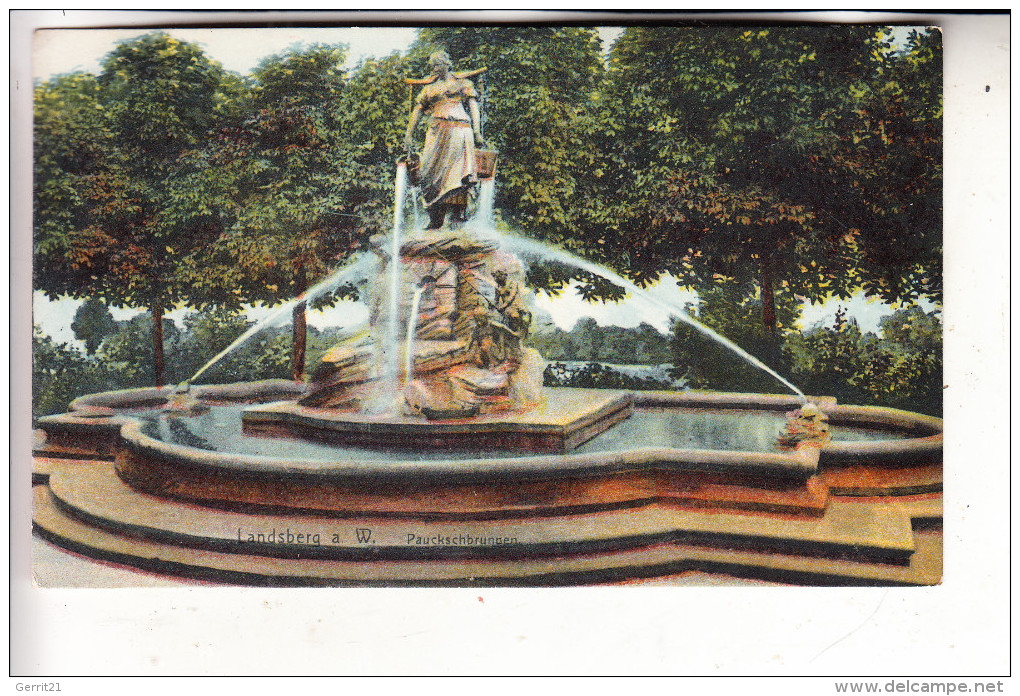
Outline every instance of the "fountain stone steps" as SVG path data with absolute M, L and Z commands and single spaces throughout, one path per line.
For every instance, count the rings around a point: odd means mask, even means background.
M 914 551 L 910 519 L 898 505 L 834 501 L 821 518 L 771 514 L 748 514 L 656 504 L 597 513 L 486 520 L 428 520 L 370 516 L 337 518 L 320 515 L 265 515 L 213 509 L 140 493 L 121 481 L 107 462 L 56 469 L 50 476 L 49 487 L 59 506 L 74 516 L 112 532 L 171 544 L 244 554 L 351 560 L 379 559 L 486 558 L 522 558 L 587 554 L 673 542 L 748 549 L 770 549 L 799 554 L 904 564 Z M 462 539 L 514 539 L 514 543 L 470 543 L 451 545 L 422 545 L 419 540 L 448 537 Z M 357 538 L 357 529 L 372 529 L 371 544 L 361 543 Z
M 471 559 L 416 561 L 346 561 L 275 557 L 227 553 L 168 544 L 116 534 L 81 521 L 59 508 L 46 485 L 35 486 L 34 532 L 46 540 L 68 550 L 93 558 L 151 572 L 225 583 L 270 586 L 518 586 L 593 584 L 677 575 L 693 571 L 796 584 L 823 585 L 931 585 L 939 582 L 942 574 L 941 534 L 915 533 L 917 553 L 912 554 L 907 565 L 882 564 L 779 553 L 720 548 L 678 543 L 661 543 L 641 548 L 570 556 L 487 560 Z
M 37 450 L 33 455 L 32 480 L 34 484 L 39 483 L 48 483 L 50 475 L 54 469 L 73 467 L 83 465 L 96 465 L 102 463 L 109 465 L 109 460 L 95 457 L 94 453 L 88 453 L 88 456 L 75 458 L 55 457 L 48 455 L 40 455 Z
M 943 484 L 943 466 L 941 462 L 918 463 L 907 466 L 899 465 L 879 466 L 873 463 L 852 464 L 835 467 L 824 465 L 820 468 L 819 476 L 825 483 L 833 495 L 872 497 L 886 495 L 905 496 L 934 493 L 941 493 Z

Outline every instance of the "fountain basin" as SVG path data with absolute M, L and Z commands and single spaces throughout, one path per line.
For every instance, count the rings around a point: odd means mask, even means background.
M 640 418 L 664 418 L 687 411 L 715 418 L 748 411 L 778 415 L 799 405 L 794 397 L 696 392 L 595 393 L 591 396 L 596 426 L 605 429 L 634 412 L 632 435 L 599 450 L 597 438 L 571 453 L 537 455 L 508 448 L 484 453 L 443 451 L 430 459 L 410 458 L 407 450 L 389 450 L 371 459 L 340 450 L 330 459 L 331 446 L 323 446 L 318 458 L 287 455 L 288 446 L 300 441 L 281 439 L 278 432 L 264 441 L 278 450 L 272 455 L 216 450 L 160 439 L 137 415 L 171 394 L 169 390 L 130 390 L 78 399 L 71 413 L 40 419 L 49 447 L 73 442 L 80 449 L 93 437 L 97 455 L 114 458 L 117 475 L 134 488 L 154 495 L 240 509 L 313 511 L 333 515 L 376 515 L 427 518 L 495 518 L 537 514 L 556 515 L 631 507 L 656 502 L 821 515 L 829 494 L 819 475 L 827 468 L 941 467 L 941 419 L 888 409 L 836 405 L 832 399 L 818 400 L 834 425 L 871 429 L 876 440 L 831 442 L 822 447 L 806 445 L 791 451 L 739 451 L 657 445 Z M 295 395 L 299 388 L 294 383 L 275 382 L 193 388 L 201 399 L 213 403 L 257 401 Z M 462 435 L 476 425 L 474 421 L 440 423 L 408 420 L 400 430 L 412 447 L 429 447 L 429 441 L 413 429 L 447 427 L 447 432 L 431 444 Z M 279 414 L 296 413 L 292 399 L 285 404 L 259 404 L 245 408 L 244 416 L 274 429 L 280 426 Z M 329 429 L 326 440 L 343 440 L 343 433 Z M 489 424 L 493 433 L 505 426 L 495 419 Z M 575 402 L 583 395 L 569 389 Z M 259 420 L 271 412 L 269 425 Z M 616 436 L 611 428 L 602 438 Z
M 303 389 L 293 382 L 271 382 L 191 388 L 206 408 L 184 413 L 159 408 L 174 396 L 172 390 L 135 390 L 82 397 L 70 413 L 44 418 L 38 424 L 48 437 L 34 452 L 35 531 L 45 539 L 80 554 L 149 571 L 228 583 L 278 586 L 525 585 L 611 582 L 699 571 L 801 584 L 935 584 L 942 574 L 937 530 L 941 522 L 941 420 L 899 411 L 838 405 L 831 399 L 816 399 L 831 419 L 834 441 L 821 448 L 805 443 L 790 451 L 766 451 L 767 433 L 801 403 L 795 397 L 699 392 L 639 392 L 629 396 L 630 416 L 566 454 L 539 454 L 496 448 L 489 450 L 368 446 L 242 433 L 243 414 L 273 401 L 297 401 Z

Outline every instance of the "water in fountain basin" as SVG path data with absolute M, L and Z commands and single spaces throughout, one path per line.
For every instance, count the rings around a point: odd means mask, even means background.
M 202 413 L 186 415 L 147 411 L 129 415 L 141 420 L 144 434 L 168 443 L 210 451 L 281 459 L 312 459 L 330 462 L 349 460 L 428 460 L 500 458 L 510 456 L 526 458 L 534 455 L 510 449 L 464 449 L 454 438 L 442 446 L 421 447 L 410 441 L 403 447 L 364 446 L 353 443 L 327 443 L 293 437 L 269 437 L 245 433 L 242 423 L 243 404 L 213 405 Z M 698 409 L 637 408 L 632 416 L 572 451 L 573 455 L 667 447 L 671 448 L 769 452 L 775 450 L 775 434 L 785 421 L 783 415 L 776 412 Z M 901 440 L 909 437 L 908 433 L 877 429 L 831 426 L 833 440 L 839 442 Z

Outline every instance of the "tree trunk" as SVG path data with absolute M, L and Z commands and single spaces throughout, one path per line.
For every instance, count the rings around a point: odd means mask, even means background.
M 292 357 L 292 377 L 294 381 L 301 382 L 304 376 L 307 334 L 306 303 L 302 301 L 295 305 L 293 312 L 292 335 L 293 342 Z M 299 295 L 304 293 L 307 289 L 307 280 L 302 267 L 298 272 L 297 288 Z
M 780 349 L 777 322 L 772 263 L 771 255 L 764 253 L 761 257 L 761 283 L 760 288 L 762 296 L 762 320 L 765 331 L 765 354 L 761 356 L 770 367 L 778 368 L 781 353 Z
M 155 386 L 159 387 L 163 387 L 165 383 L 165 363 L 164 346 L 163 327 L 162 323 L 163 317 L 163 308 L 161 303 L 157 301 L 152 304 L 151 311 L 153 323 L 152 343 L 153 353 L 153 369 Z
M 762 322 L 767 334 L 774 339 L 777 334 L 777 323 L 771 259 L 768 255 L 762 255 L 761 260 L 761 288 L 762 300 Z

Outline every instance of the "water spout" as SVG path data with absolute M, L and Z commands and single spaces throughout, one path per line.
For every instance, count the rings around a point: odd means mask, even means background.
M 393 221 L 390 254 L 389 295 L 387 329 L 383 348 L 385 369 L 384 373 L 387 378 L 396 378 L 398 371 L 397 367 L 398 319 L 400 285 L 402 270 L 400 255 L 404 202 L 407 180 L 405 163 L 398 163 L 395 182 Z
M 398 162 L 394 185 L 393 226 L 391 236 L 389 266 L 389 294 L 387 306 L 386 328 L 380 344 L 380 357 L 381 373 L 376 396 L 367 407 L 368 411 L 377 414 L 393 411 L 393 395 L 399 392 L 400 367 L 399 334 L 399 307 L 401 280 L 403 272 L 400 253 L 405 201 L 407 190 L 407 168 L 405 162 Z
M 405 383 L 410 383 L 413 377 L 413 355 L 414 341 L 416 336 L 418 315 L 420 300 L 425 290 L 425 284 L 424 283 L 416 289 L 412 302 L 405 343 Z
M 416 192 L 411 195 L 412 203 L 412 225 L 416 228 L 424 226 L 424 221 L 418 194 Z
M 494 179 L 487 179 L 480 182 L 477 210 L 474 222 L 476 226 L 487 228 L 492 227 L 493 217 L 494 196 L 495 186 Z
M 332 290 L 360 274 L 367 276 L 369 266 L 376 260 L 369 254 L 359 254 L 352 257 L 351 261 L 310 288 L 299 296 L 283 304 L 249 328 L 228 346 L 205 364 L 191 377 L 185 382 L 193 384 L 204 373 L 227 355 L 237 349 L 262 330 L 270 326 L 284 314 L 289 312 L 299 303 L 313 300 L 325 293 Z
M 668 313 L 737 355 L 753 366 L 769 374 L 796 394 L 806 403 L 807 398 L 800 389 L 758 359 L 710 328 L 690 316 L 681 305 L 659 299 L 607 268 L 595 264 L 550 245 L 526 239 L 503 231 L 508 250 L 545 257 L 575 266 L 593 274 L 600 276 L 625 289 L 634 297 Z

